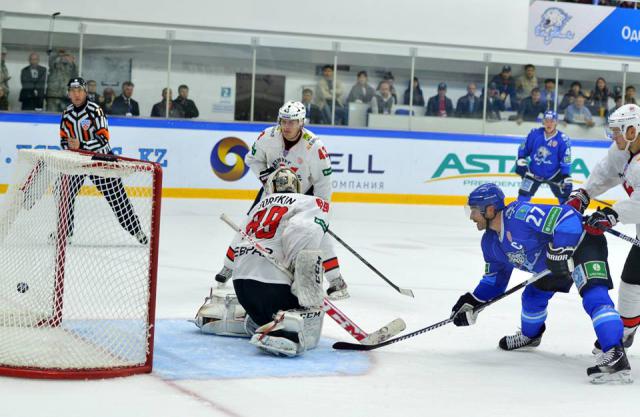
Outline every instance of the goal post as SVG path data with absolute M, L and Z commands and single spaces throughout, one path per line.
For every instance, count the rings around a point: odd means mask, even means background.
M 40 378 L 81 379 L 116 377 L 148 372 L 152 369 L 162 178 L 160 164 L 117 156 L 81 151 L 20 150 L 14 164 L 14 174 L 0 208 L 0 375 Z

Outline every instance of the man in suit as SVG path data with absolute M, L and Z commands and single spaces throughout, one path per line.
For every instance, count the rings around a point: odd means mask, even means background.
M 139 116 L 140 114 L 138 102 L 132 99 L 134 84 L 129 81 L 125 81 L 122 86 L 122 94 L 115 99 L 111 107 L 111 112 L 110 114 L 114 115 L 135 116 Z
M 39 65 L 39 55 L 34 52 L 29 55 L 29 65 L 25 67 L 21 70 L 21 80 L 22 88 L 19 96 L 19 100 L 22 104 L 22 110 L 28 110 L 43 109 L 44 92 L 46 73 L 46 67 Z
M 302 96 L 302 102 L 306 109 L 306 119 L 305 123 L 314 124 L 325 124 L 326 122 L 323 114 L 319 107 L 313 103 L 313 90 L 309 88 L 304 88 Z

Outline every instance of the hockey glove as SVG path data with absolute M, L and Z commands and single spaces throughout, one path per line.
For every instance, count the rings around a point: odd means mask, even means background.
M 460 297 L 452 309 L 452 313 L 450 317 L 454 319 L 454 324 L 457 326 L 466 326 L 473 325 L 477 318 L 479 311 L 474 313 L 473 309 L 483 303 L 483 301 L 479 300 L 471 293 L 468 292 Z
M 572 207 L 582 214 L 584 213 L 590 202 L 590 198 L 585 189 L 579 189 L 572 192 L 569 197 L 565 204 Z
M 269 177 L 276 169 L 274 167 L 270 167 L 265 170 L 261 171 L 259 174 L 259 179 L 263 185 L 265 184 Z
M 548 244 L 546 255 L 546 265 L 553 275 L 562 276 L 570 276 L 574 268 L 574 265 L 572 257 L 574 250 L 573 248 L 565 247 L 554 248 L 551 243 Z
M 602 235 L 606 229 L 612 228 L 614 226 L 618 223 L 618 215 L 616 211 L 609 207 L 602 208 L 598 207 L 597 211 L 596 211 L 586 218 L 585 227 L 586 232 L 593 235 Z
M 528 163 L 526 159 L 525 158 L 521 158 L 516 161 L 516 168 L 515 170 L 516 174 L 523 178 L 528 172 Z

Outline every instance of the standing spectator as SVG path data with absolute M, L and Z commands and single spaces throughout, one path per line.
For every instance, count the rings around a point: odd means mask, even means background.
M 496 83 L 492 82 L 488 85 L 487 103 L 487 107 L 486 116 L 487 120 L 501 120 L 500 112 L 505 110 L 504 102 L 501 98 Z M 481 95 L 479 100 L 482 106 L 484 106 L 484 91 Z
M 134 83 L 127 81 L 122 84 L 122 94 L 115 99 L 112 104 L 111 110 L 111 114 L 115 115 L 134 116 L 139 116 L 140 114 L 138 102 L 133 99 L 132 96 L 134 88 Z
M 554 79 L 545 79 L 544 84 L 544 89 L 541 93 L 541 103 L 545 106 L 545 110 L 554 110 L 554 104 L 556 100 L 557 96 L 555 81 Z
M 564 95 L 562 100 L 558 107 L 559 111 L 565 111 L 569 105 L 574 103 L 576 97 L 582 94 L 582 87 L 580 82 L 574 81 L 571 85 L 570 90 Z
M 112 87 L 106 87 L 103 91 L 103 102 L 101 106 L 106 114 L 112 114 L 112 106 L 115 99 L 115 93 Z
M 354 102 L 366 104 L 370 102 L 373 97 L 376 93 L 375 89 L 368 83 L 368 75 L 366 71 L 359 71 L 357 74 L 357 82 L 352 87 L 347 100 L 348 103 Z
M 178 97 L 174 100 L 174 104 L 180 107 L 184 114 L 183 118 L 196 118 L 200 115 L 197 107 L 194 101 L 188 98 L 189 91 L 189 87 L 184 84 L 179 86 L 178 91 Z
M 47 111 L 56 112 L 63 112 L 69 103 L 67 95 L 67 84 L 70 79 L 77 77 L 77 68 L 75 62 L 75 57 L 64 49 L 60 48 L 55 55 L 52 55 L 49 60 L 49 75 L 47 79 L 46 94 L 46 107 Z
M 382 81 L 379 86 L 379 91 L 373 98 L 370 103 L 371 105 L 371 113 L 376 114 L 391 114 L 392 107 L 396 104 L 396 100 L 391 93 L 391 87 L 388 81 Z
M 580 95 L 576 98 L 574 103 L 567 107 L 564 119 L 566 123 L 575 124 L 583 124 L 589 127 L 593 127 L 595 124 L 592 119 L 592 115 L 588 108 L 585 105 L 585 97 L 582 95 Z
M 4 97 L 8 97 L 9 93 L 9 89 L 8 82 L 11 78 L 11 77 L 6 66 L 5 61 L 7 55 L 7 51 L 6 47 L 2 47 L 0 55 L 0 85 L 4 90 Z
M 395 79 L 391 71 L 387 72 L 383 75 L 383 79 L 378 85 L 378 91 L 380 88 L 380 84 L 384 81 L 388 82 L 390 86 L 392 96 L 393 96 L 397 103 L 398 99 L 395 87 Z
M 535 74 L 535 66 L 531 64 L 524 65 L 524 74 L 516 80 L 516 96 L 519 102 L 530 95 L 532 89 L 538 87 L 538 79 Z
M 163 88 L 162 93 L 162 100 L 154 105 L 151 112 L 150 117 L 166 117 L 167 112 L 167 103 L 168 101 L 169 117 L 172 118 L 184 118 L 184 111 L 180 105 L 175 103 L 172 99 L 172 90 L 167 88 Z
M 34 52 L 29 55 L 29 65 L 25 67 L 21 70 L 21 84 L 22 86 L 19 97 L 19 101 L 22 103 L 21 110 L 34 110 L 43 108 L 45 82 L 46 74 L 46 67 L 39 65 L 39 55 Z
M 614 107 L 610 108 L 606 116 L 608 118 L 609 116 L 623 105 L 622 101 L 622 97 L 623 96 L 619 95 L 615 97 L 615 103 Z
M 426 114 L 428 116 L 432 116 L 445 117 L 453 115 L 453 105 L 451 100 L 446 95 L 447 87 L 446 83 L 442 82 L 438 85 L 438 94 L 430 98 L 427 105 Z
M 516 111 L 518 110 L 518 103 L 515 86 L 515 82 L 511 74 L 511 69 L 510 65 L 504 65 L 500 74 L 495 75 L 491 81 L 495 83 L 500 94 L 500 99 L 504 102 L 506 107 L 507 97 L 509 100 L 509 109 Z
M 8 98 L 6 94 L 5 93 L 4 87 L 0 86 L 0 111 L 7 111 L 9 108 Z
M 87 100 L 95 103 L 99 105 L 101 107 L 104 101 L 104 98 L 97 93 L 97 84 L 95 80 L 88 80 L 87 83 Z
M 413 81 L 413 105 L 418 106 L 424 106 L 425 104 L 423 92 L 420 86 L 418 78 L 414 76 Z M 411 89 L 407 88 L 404 93 L 404 104 L 409 106 L 410 102 L 410 90 Z
M 344 90 L 341 82 L 336 79 L 335 88 L 334 87 L 334 70 L 332 65 L 325 65 L 322 70 L 322 77 L 318 82 L 317 88 L 318 96 L 318 105 L 323 112 L 325 120 L 330 122 L 332 119 L 333 94 L 335 90 L 335 124 L 346 124 L 346 114 L 342 102 L 342 98 Z
M 595 114 L 601 116 L 599 117 L 604 117 L 606 111 L 609 107 L 609 99 L 612 95 L 608 87 L 604 78 L 600 77 L 596 81 L 595 87 L 591 94 L 590 99 L 588 103 L 589 109 L 591 114 Z
M 467 93 L 464 97 L 459 98 L 457 102 L 455 115 L 458 117 L 469 118 L 477 118 L 481 117 L 482 102 L 479 97 L 475 95 L 477 87 L 475 83 L 469 83 L 467 87 Z
M 539 113 L 545 113 L 546 107 L 541 100 L 541 94 L 540 89 L 536 87 L 531 92 L 531 96 L 526 98 L 522 101 L 518 115 L 516 120 L 519 125 L 523 121 L 527 121 L 534 122 L 537 120 Z
M 305 124 L 309 123 L 312 124 L 325 124 L 326 122 L 324 119 L 323 113 L 317 105 L 313 104 L 313 90 L 309 88 L 304 88 L 302 96 L 302 103 L 305 107 L 306 111 L 305 118 Z
M 626 87 L 625 92 L 625 97 L 624 104 L 637 104 L 635 96 L 636 96 L 636 90 L 634 86 L 630 85 Z

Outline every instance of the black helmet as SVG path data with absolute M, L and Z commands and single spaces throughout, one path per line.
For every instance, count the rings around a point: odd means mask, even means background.
M 70 79 L 67 86 L 68 90 L 74 88 L 81 88 L 87 91 L 87 86 L 86 82 L 83 78 L 79 77 L 75 77 Z

